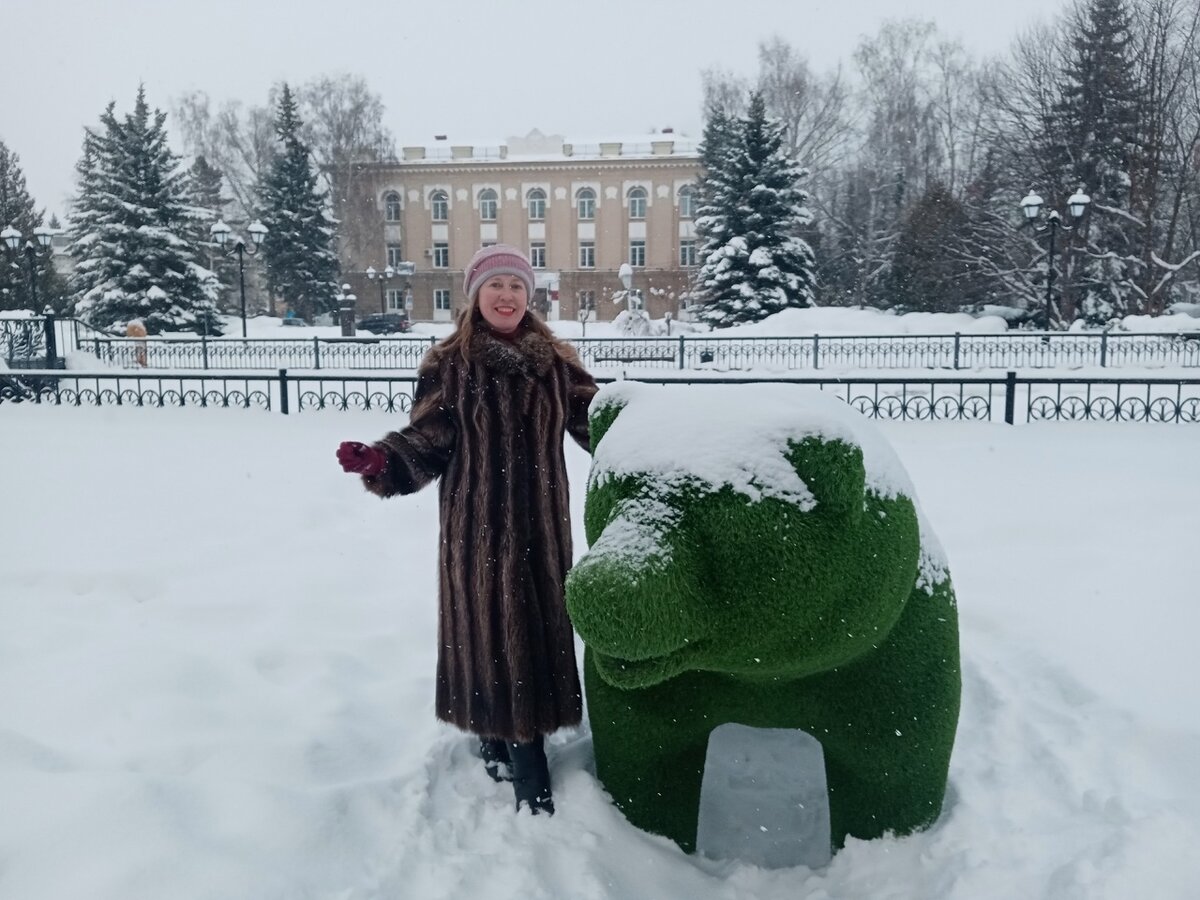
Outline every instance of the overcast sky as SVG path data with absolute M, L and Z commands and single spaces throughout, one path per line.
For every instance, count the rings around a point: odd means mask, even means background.
M 287 0 L 194 0 L 187 4 L 149 0 L 0 0 L 0 57 L 4 64 L 4 85 L 0 89 L 0 137 L 20 158 L 36 203 L 61 214 L 73 187 L 73 167 L 80 154 L 83 126 L 94 124 L 111 99 L 121 114 L 131 109 L 139 82 L 145 83 L 150 104 L 168 110 L 183 91 L 202 89 L 216 102 L 237 98 L 248 104 L 263 104 L 272 83 L 347 72 L 362 75 L 387 106 L 386 123 L 401 144 L 429 142 L 436 133 L 464 138 L 503 137 L 532 130 L 579 136 L 636 134 L 668 126 L 697 137 L 701 124 L 699 71 L 714 66 L 752 76 L 759 41 L 777 33 L 801 51 L 818 71 L 847 63 L 861 36 L 874 33 L 885 19 L 909 16 L 934 20 L 944 35 L 958 38 L 976 54 L 1002 53 L 1019 32 L 1063 8 L 1067 0 L 693 0 L 420 0 Z

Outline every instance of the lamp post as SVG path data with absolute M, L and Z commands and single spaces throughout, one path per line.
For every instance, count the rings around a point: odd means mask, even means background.
M 22 249 L 27 260 L 31 307 L 33 311 L 37 312 L 37 286 L 36 282 L 38 246 L 44 249 L 50 247 L 54 232 L 50 229 L 39 226 L 32 231 L 37 243 L 37 247 L 32 240 L 26 240 Z M 21 245 L 22 237 L 21 232 L 11 225 L 0 231 L 0 237 L 9 250 L 15 253 Z
M 377 272 L 374 268 L 369 266 L 365 271 L 368 279 L 375 280 L 377 279 L 379 284 L 380 304 L 380 314 L 387 313 L 385 293 L 385 283 L 396 275 L 396 271 L 390 264 L 381 272 Z
M 50 247 L 55 232 L 48 228 L 39 226 L 32 229 L 37 245 L 32 241 L 26 240 L 22 249 L 27 261 L 31 310 L 37 313 L 37 264 L 38 248 L 45 249 Z M 58 367 L 54 311 L 48 302 L 43 311 L 45 330 L 46 362 L 47 369 Z M 11 253 L 16 253 L 21 245 L 22 233 L 11 225 L 0 231 L 0 238 Z
M 247 337 L 246 320 L 246 301 L 244 271 L 244 255 L 255 255 L 261 248 L 262 242 L 269 230 L 256 219 L 247 229 L 250 240 L 249 247 L 239 235 L 235 240 L 232 248 L 226 255 L 237 255 L 239 265 L 240 303 L 243 339 Z M 223 221 L 219 220 L 210 229 L 210 234 L 219 246 L 224 248 L 229 241 L 232 231 Z
M 1038 235 L 1049 232 L 1048 259 L 1045 307 L 1046 329 L 1050 330 L 1052 323 L 1053 284 L 1055 275 L 1054 260 L 1057 230 L 1072 231 L 1075 226 L 1064 224 L 1057 210 L 1051 210 L 1047 216 L 1047 223 L 1043 225 L 1036 225 L 1044 200 L 1031 189 L 1019 204 L 1026 219 L 1033 227 Z M 1082 187 L 1067 200 L 1068 210 L 1073 220 L 1078 223 L 1091 202 L 1091 198 L 1083 192 Z

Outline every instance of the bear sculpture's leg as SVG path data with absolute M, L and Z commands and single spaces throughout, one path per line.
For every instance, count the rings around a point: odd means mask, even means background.
M 716 723 L 705 713 L 703 704 L 697 704 L 686 676 L 653 687 L 630 690 L 616 688 L 603 681 L 596 670 L 593 650 L 585 651 L 585 683 L 597 765 L 597 775 L 621 811 L 635 827 L 673 839 L 686 853 L 694 850 L 700 798 L 709 732 Z M 679 716 L 663 717 L 662 709 L 678 709 Z
M 869 840 L 890 831 L 901 835 L 930 825 L 941 811 L 958 717 L 960 686 L 957 620 L 951 587 L 945 582 L 932 595 L 915 589 L 900 620 L 884 643 L 861 660 L 803 682 L 801 697 L 812 714 L 808 730 L 820 739 L 824 748 L 830 807 L 831 838 L 835 848 L 843 846 L 847 835 Z

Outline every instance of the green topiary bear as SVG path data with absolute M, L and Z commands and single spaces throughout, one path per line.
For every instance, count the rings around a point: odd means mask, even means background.
M 568 575 L 566 605 L 585 646 L 585 685 L 598 776 L 631 823 L 693 850 L 708 734 L 722 723 L 805 730 L 821 742 L 824 751 L 834 849 L 851 836 L 865 839 L 927 827 L 940 813 L 960 705 L 957 607 L 937 540 L 921 523 L 906 473 L 882 436 L 850 406 L 811 389 L 785 385 L 677 387 L 621 382 L 604 388 L 592 403 L 590 419 L 593 460 L 584 511 L 589 550 Z

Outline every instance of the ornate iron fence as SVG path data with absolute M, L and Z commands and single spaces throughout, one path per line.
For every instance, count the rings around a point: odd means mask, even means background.
M 1009 332 L 995 335 L 853 335 L 786 337 L 723 337 L 687 335 L 646 338 L 581 338 L 572 340 L 586 366 L 600 372 L 638 369 L 743 371 L 752 369 L 786 371 L 832 369 L 940 369 L 961 370 L 1097 366 L 1107 368 L 1161 366 L 1200 367 L 1200 334 L 1046 333 Z M 127 368 L 212 370 L 219 369 L 415 369 L 435 337 L 260 339 L 224 338 L 122 338 L 76 332 L 75 345 L 105 363 Z
M 991 421 L 996 422 L 1083 421 L 1200 422 L 1200 379 L 1022 378 L 1010 371 L 1003 377 L 798 378 L 652 377 L 637 379 L 646 383 L 703 385 L 718 383 L 793 383 L 834 394 L 870 418 L 897 421 Z M 296 375 L 281 369 L 277 374 L 119 373 L 83 373 L 46 370 L 0 373 L 0 405 L 17 402 L 78 406 L 176 406 L 260 408 L 284 413 L 314 409 L 408 411 L 417 384 L 414 376 Z

